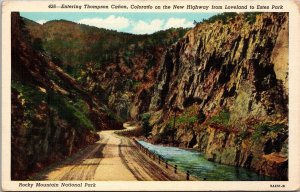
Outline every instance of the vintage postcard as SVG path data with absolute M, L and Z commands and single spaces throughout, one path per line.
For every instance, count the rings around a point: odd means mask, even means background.
M 193 191 L 219 190 L 276 191 L 299 190 L 300 184 L 299 150 L 300 98 L 299 40 L 300 28 L 298 3 L 293 1 L 141 1 L 3 1 L 2 6 L 1 124 L 2 132 L 2 191 Z

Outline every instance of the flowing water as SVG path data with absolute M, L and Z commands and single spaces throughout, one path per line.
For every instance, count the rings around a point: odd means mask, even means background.
M 137 141 L 142 145 L 153 153 L 161 157 L 165 160 L 167 160 L 170 164 L 177 165 L 179 170 L 185 171 L 189 170 L 191 175 L 193 175 L 196 177 L 210 181 L 261 181 L 278 180 L 278 179 L 258 174 L 254 172 L 247 169 L 233 166 L 224 165 L 212 162 L 205 159 L 202 153 L 192 150 L 186 150 L 174 147 L 170 147 L 155 145 L 142 141 Z

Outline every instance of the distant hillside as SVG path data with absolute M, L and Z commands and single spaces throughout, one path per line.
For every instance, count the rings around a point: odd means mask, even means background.
M 78 69 L 78 67 L 83 66 L 87 63 L 91 62 L 98 67 L 112 63 L 123 57 L 127 66 L 132 65 L 128 59 L 135 54 L 148 52 L 148 50 L 157 47 L 167 46 L 175 42 L 184 35 L 187 30 L 182 28 L 178 29 L 171 29 L 164 31 L 157 32 L 151 35 L 136 35 L 114 31 L 113 30 L 101 29 L 94 27 L 63 20 L 56 20 L 47 22 L 41 25 L 25 18 L 24 19 L 27 27 L 30 33 L 30 35 L 37 39 L 41 39 L 43 48 L 47 52 L 61 60 L 61 61 L 71 74 L 77 77 L 80 76 Z
M 50 21 L 42 25 L 24 18 L 25 23 L 30 35 L 34 37 L 33 42 L 38 49 L 44 50 L 51 56 L 53 61 L 59 65 L 69 74 L 78 80 L 84 86 L 105 103 L 116 113 L 116 117 L 124 120 L 130 118 L 130 110 L 136 90 L 147 85 L 153 81 L 160 62 L 161 57 L 167 47 L 174 43 L 186 33 L 188 29 L 179 28 L 177 29 L 169 29 L 165 31 L 160 31 L 150 35 L 135 35 L 126 33 L 122 33 L 111 30 L 101 29 L 94 27 L 63 20 Z

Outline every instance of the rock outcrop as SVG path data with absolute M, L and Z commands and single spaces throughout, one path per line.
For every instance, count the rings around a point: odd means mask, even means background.
M 254 15 L 254 22 L 251 14 L 239 14 L 225 21 L 204 22 L 199 24 L 165 52 L 156 79 L 156 84 L 151 93 L 146 89 L 139 92 L 136 108 L 141 108 L 151 114 L 150 122 L 153 126 L 152 133 L 153 140 L 157 142 L 167 142 L 184 147 L 192 147 L 204 152 L 207 159 L 221 163 L 249 168 L 261 173 L 283 179 L 287 178 L 288 155 L 287 157 L 288 133 L 288 13 L 265 13 Z

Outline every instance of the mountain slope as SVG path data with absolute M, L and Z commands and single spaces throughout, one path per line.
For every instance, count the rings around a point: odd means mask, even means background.
M 69 74 L 75 78 L 94 95 L 100 100 L 107 104 L 119 121 L 123 121 L 131 118 L 130 111 L 136 90 L 146 84 L 153 82 L 162 55 L 166 48 L 184 35 L 187 29 L 180 28 L 157 32 L 151 35 L 136 35 L 125 33 L 120 33 L 115 31 L 93 27 L 63 20 L 50 21 L 42 25 L 40 25 L 32 21 L 25 19 L 26 26 L 30 34 L 35 38 L 33 42 L 40 42 L 40 47 L 50 54 L 55 61 Z
M 99 136 L 94 132 L 97 130 L 111 128 L 123 128 L 120 124 L 115 123 L 106 113 L 103 109 L 105 106 L 86 91 L 74 78 L 69 75 L 60 67 L 53 62 L 50 57 L 35 44 L 26 30 L 24 22 L 18 13 L 12 13 L 12 79 L 11 83 L 12 127 L 12 133 L 11 137 L 12 145 L 12 170 L 11 175 L 13 180 L 20 179 L 26 179 L 33 172 L 40 169 L 51 162 L 56 161 L 77 151 L 81 148 L 98 140 Z

